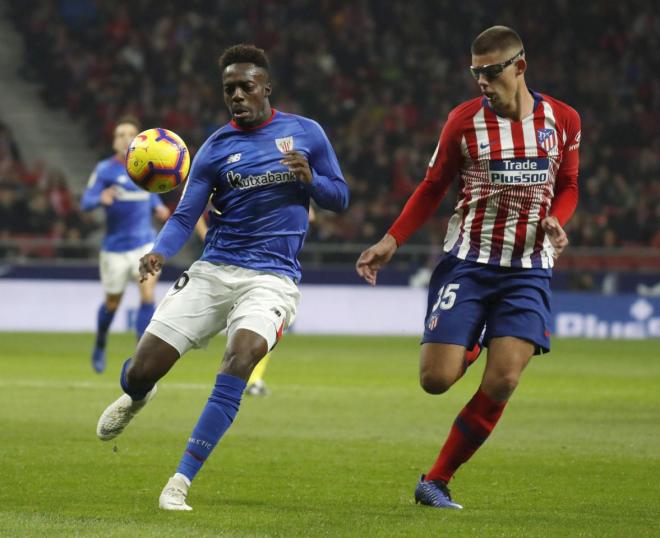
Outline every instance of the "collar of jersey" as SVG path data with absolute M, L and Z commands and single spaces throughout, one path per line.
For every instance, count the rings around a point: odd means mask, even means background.
M 261 123 L 255 126 L 251 127 L 240 127 L 233 119 L 229 122 L 235 129 L 243 131 L 251 131 L 259 129 L 264 127 L 274 120 L 274 118 L 277 111 L 275 108 L 271 108 L 271 115 L 268 119 Z
M 530 89 L 528 90 L 532 96 L 534 100 L 533 110 L 532 113 L 536 112 L 539 104 L 543 99 L 542 95 Z M 483 106 L 489 108 L 494 114 L 499 115 L 495 111 L 491 106 L 487 98 L 483 96 L 482 101 Z

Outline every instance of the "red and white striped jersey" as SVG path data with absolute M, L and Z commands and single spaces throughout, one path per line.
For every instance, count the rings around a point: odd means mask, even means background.
M 424 179 L 389 232 L 401 244 L 434 213 L 452 181 L 458 176 L 460 183 L 457 203 L 446 234 L 444 250 L 462 259 L 506 267 L 551 268 L 553 264 L 553 249 L 541 226 L 542 218 L 555 214 L 562 226 L 573 213 L 577 200 L 578 151 L 581 133 L 580 118 L 576 111 L 562 102 L 545 95 L 532 92 L 535 101 L 533 113 L 517 122 L 498 116 L 490 107 L 485 98 L 477 98 L 458 106 L 450 113 Z

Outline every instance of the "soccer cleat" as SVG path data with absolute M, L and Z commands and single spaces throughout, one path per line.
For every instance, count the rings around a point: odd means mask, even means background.
M 422 475 L 415 489 L 415 499 L 416 503 L 438 508 L 457 509 L 462 509 L 462 506 L 452 501 L 450 492 L 445 482 L 438 480 L 425 480 L 425 475 Z
M 174 475 L 168 481 L 159 498 L 159 508 L 164 510 L 179 511 L 191 511 L 193 508 L 185 503 L 189 487 L 183 479 Z
M 104 441 L 110 440 L 118 436 L 125 428 L 137 413 L 153 398 L 157 391 L 157 386 L 154 386 L 143 400 L 133 401 L 129 395 L 124 394 L 109 406 L 105 410 L 99 419 L 97 426 L 97 436 Z
M 95 347 L 92 356 L 91 360 L 93 369 L 98 373 L 104 372 L 106 365 L 106 359 L 105 348 Z
M 265 382 L 262 380 L 258 380 L 248 385 L 245 390 L 245 394 L 251 396 L 266 396 L 271 392 L 267 388 Z

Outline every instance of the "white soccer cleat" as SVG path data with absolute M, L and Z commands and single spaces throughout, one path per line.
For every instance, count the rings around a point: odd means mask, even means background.
M 159 508 L 164 510 L 177 511 L 191 511 L 193 508 L 185 503 L 189 487 L 183 479 L 175 475 L 170 478 L 161 493 L 159 500 Z
M 107 441 L 113 439 L 119 435 L 125 428 L 136 414 L 153 398 L 157 391 L 157 386 L 154 386 L 144 399 L 136 401 L 132 400 L 127 394 L 124 394 L 109 406 L 105 410 L 99 419 L 97 426 L 97 435 L 100 440 Z

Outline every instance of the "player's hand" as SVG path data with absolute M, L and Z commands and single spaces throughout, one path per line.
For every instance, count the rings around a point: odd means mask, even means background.
M 168 219 L 170 215 L 170 211 L 167 207 L 163 205 L 164 206 L 156 206 L 154 210 L 154 215 L 155 213 L 156 218 L 162 222 L 164 222 Z
M 139 273 L 140 277 L 139 282 L 141 283 L 147 280 L 150 276 L 154 276 L 160 271 L 164 264 L 165 259 L 162 255 L 154 252 L 150 252 L 140 258 L 139 265 Z
M 298 180 L 308 184 L 312 182 L 313 176 L 306 157 L 300 152 L 292 150 L 285 153 L 285 156 L 281 163 L 294 173 L 294 174 Z
M 113 204 L 117 193 L 115 186 L 104 189 L 101 193 L 100 199 L 101 205 L 109 206 Z
M 356 264 L 356 270 L 359 276 L 365 279 L 365 281 L 372 285 L 375 285 L 378 271 L 391 259 L 398 247 L 396 241 L 392 235 L 386 234 L 379 242 L 362 252 Z
M 549 216 L 544 218 L 541 223 L 542 227 L 550 241 L 554 249 L 554 258 L 558 258 L 569 243 L 567 236 L 560 224 L 557 218 L 553 216 Z

